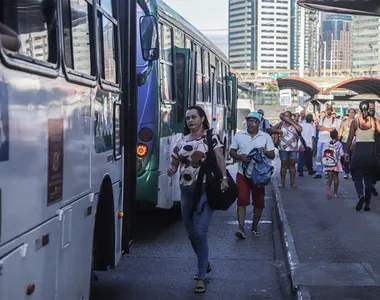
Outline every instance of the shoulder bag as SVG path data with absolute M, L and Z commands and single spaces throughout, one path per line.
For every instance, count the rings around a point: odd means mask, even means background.
M 197 181 L 196 198 L 194 210 L 199 214 L 203 213 L 204 205 L 202 206 L 201 211 L 197 212 L 197 206 L 201 198 L 203 181 L 204 176 L 206 176 L 206 188 L 207 202 L 210 208 L 214 210 L 219 210 L 226 211 L 235 201 L 237 197 L 237 187 L 235 182 L 227 169 L 228 187 L 224 192 L 221 191 L 221 187 L 222 175 L 219 167 L 217 163 L 216 157 L 213 149 L 212 132 L 211 129 L 207 131 L 207 137 L 208 151 L 206 154 L 206 158 L 200 169 Z

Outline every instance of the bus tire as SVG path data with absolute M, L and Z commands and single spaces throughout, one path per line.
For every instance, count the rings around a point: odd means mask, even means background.
M 111 179 L 107 176 L 104 179 L 101 187 L 96 211 L 94 231 L 93 252 L 93 270 L 106 271 L 109 267 L 114 268 L 115 239 L 114 234 L 115 230 L 114 205 Z

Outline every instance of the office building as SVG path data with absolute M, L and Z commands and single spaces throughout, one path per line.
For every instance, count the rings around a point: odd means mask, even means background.
M 326 60 L 326 67 L 334 69 L 341 69 L 350 68 L 352 60 L 351 58 L 352 46 L 351 32 L 352 24 L 352 16 L 348 15 L 334 14 L 328 14 L 324 16 L 324 20 L 321 22 L 322 26 L 322 38 L 325 54 L 323 54 L 323 60 L 327 59 Z
M 360 69 L 377 68 L 380 63 L 380 17 L 355 16 L 353 17 L 352 32 L 352 65 L 353 69 Z
M 294 7 L 294 0 L 229 0 L 229 57 L 232 68 L 237 69 L 256 69 L 260 70 L 283 69 L 290 69 L 291 63 L 290 59 L 291 53 L 291 8 Z

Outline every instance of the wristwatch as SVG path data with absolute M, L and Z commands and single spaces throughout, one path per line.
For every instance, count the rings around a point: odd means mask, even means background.
M 224 180 L 228 180 L 228 178 L 229 177 L 225 176 L 221 179 Z

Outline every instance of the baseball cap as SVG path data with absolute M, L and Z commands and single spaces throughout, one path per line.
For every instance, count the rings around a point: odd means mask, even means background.
M 264 111 L 261 109 L 257 110 L 257 112 L 263 116 L 264 115 Z
M 260 122 L 262 119 L 261 113 L 260 115 L 258 112 L 250 112 L 246 118 L 247 119 L 251 118 L 255 118 L 259 120 Z

